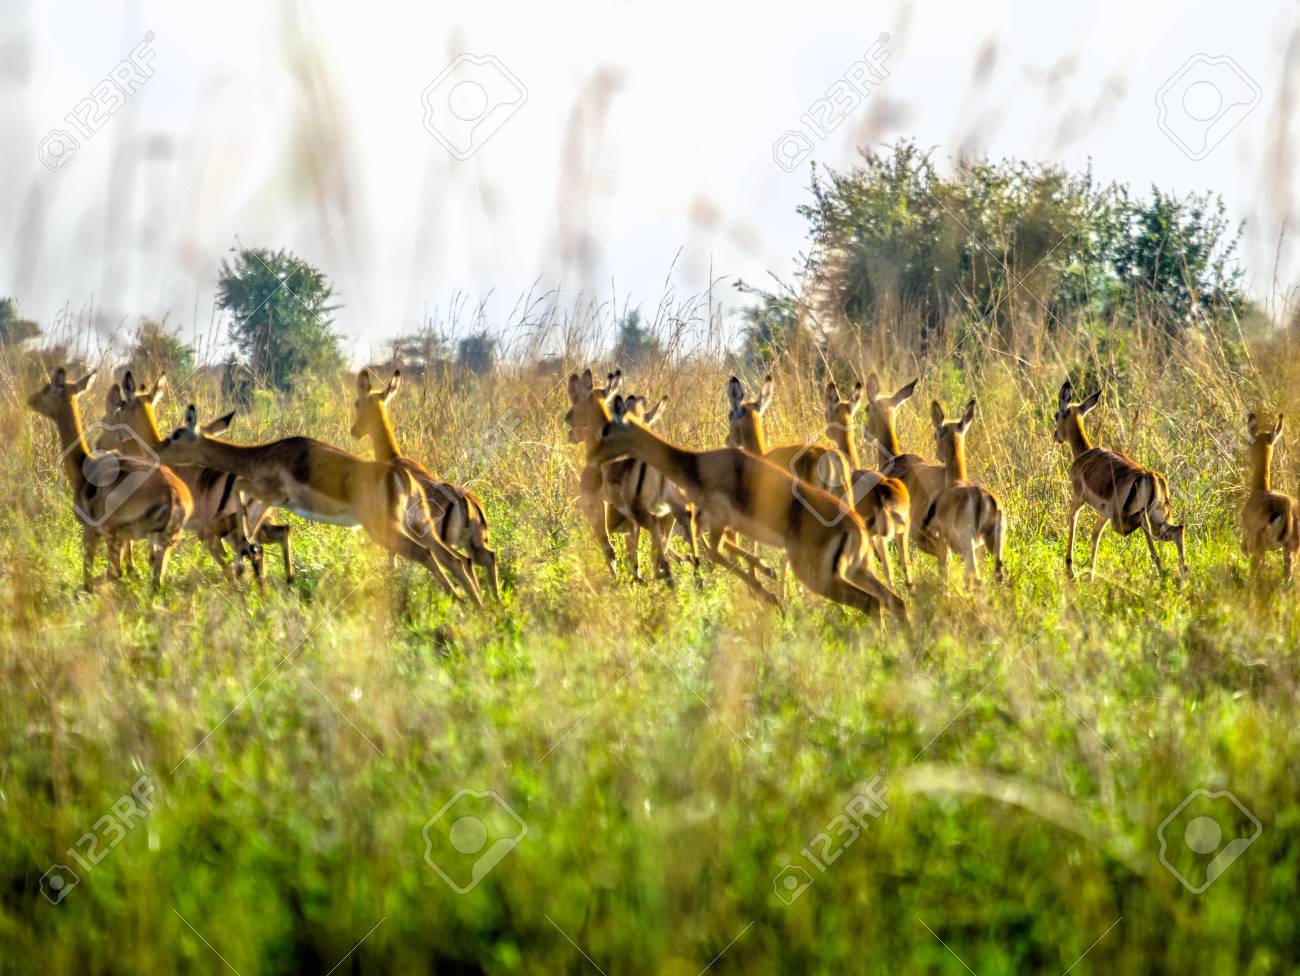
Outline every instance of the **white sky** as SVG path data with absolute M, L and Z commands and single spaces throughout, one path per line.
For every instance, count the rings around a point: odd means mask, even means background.
M 93 300 L 106 317 L 164 313 L 184 330 L 207 325 L 217 264 L 234 243 L 290 248 L 330 272 L 344 305 L 337 324 L 363 356 L 457 292 L 495 294 L 489 310 L 503 318 L 535 279 L 656 305 L 678 248 L 688 248 L 670 276 L 679 294 L 702 291 L 708 275 L 763 281 L 770 271 L 788 277 L 806 241 L 795 206 L 807 200 L 808 164 L 787 173 L 773 162 L 773 143 L 886 31 L 889 77 L 812 155 L 823 164 L 846 166 L 860 140 L 881 144 L 908 136 L 944 157 L 961 150 L 1093 166 L 1098 177 L 1179 191 L 1211 189 L 1222 194 L 1234 219 L 1248 221 L 1244 263 L 1257 295 L 1271 291 L 1278 233 L 1295 210 L 1300 173 L 1292 162 L 1298 74 L 1283 67 L 1300 46 L 1300 8 L 1292 4 L 1143 2 L 1074 4 L 993 2 L 759 5 L 656 2 L 436 5 L 238 2 L 214 4 L 5 0 L 0 13 L 0 294 L 16 294 L 28 315 L 43 321 Z M 461 52 L 497 57 L 527 88 L 527 102 L 467 161 L 454 160 L 423 127 L 422 90 Z M 1190 57 L 1228 55 L 1255 81 L 1263 99 L 1205 160 L 1189 160 L 1156 125 L 1156 92 Z M 40 164 L 35 147 L 149 30 L 154 34 L 153 78 L 55 173 Z M 1281 280 L 1300 281 L 1300 251 L 1284 248 Z M 586 237 L 588 261 L 574 259 L 573 236 Z M 982 56 L 988 74 L 972 75 Z

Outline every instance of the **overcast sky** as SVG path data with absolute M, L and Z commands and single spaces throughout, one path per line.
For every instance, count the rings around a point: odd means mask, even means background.
M 231 2 L 215 5 L 7 0 L 0 8 L 0 218 L 0 294 L 16 294 L 28 316 L 44 321 L 93 301 L 108 321 L 141 313 L 206 327 L 218 262 L 236 243 L 290 248 L 332 274 L 343 303 L 337 323 L 363 356 L 459 291 L 474 297 L 491 291 L 493 315 L 504 316 L 534 281 L 655 305 L 667 283 L 683 294 L 702 290 L 709 279 L 789 277 L 806 238 L 795 206 L 807 200 L 809 162 L 846 166 L 859 146 L 909 137 L 943 157 L 962 151 L 1092 165 L 1098 177 L 1181 191 L 1214 189 L 1248 228 L 1243 256 L 1253 292 L 1265 297 L 1273 287 L 1279 233 L 1296 208 L 1295 134 L 1300 7 L 1292 3 L 805 3 L 776 6 L 661 2 L 445 5 Z M 116 111 L 95 110 L 87 125 L 86 102 L 113 73 L 135 91 Z M 1300 282 L 1300 250 L 1282 248 L 1280 279 Z M 845 75 L 869 92 L 853 106 Z M 1163 127 L 1158 120 L 1158 95 L 1170 82 Z M 831 90 L 842 110 L 817 104 Z

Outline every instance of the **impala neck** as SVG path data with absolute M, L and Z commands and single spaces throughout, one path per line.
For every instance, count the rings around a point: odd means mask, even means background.
M 141 401 L 138 415 L 143 418 L 140 422 L 131 425 L 138 435 L 150 441 L 153 448 L 158 449 L 165 441 L 158 428 L 155 415 L 151 405 Z
M 661 438 L 649 430 L 639 425 L 631 425 L 629 429 L 630 451 L 634 457 L 656 469 L 669 480 L 688 490 L 699 488 L 697 453 L 680 448 Z
M 1076 414 L 1067 419 L 1066 438 L 1071 448 L 1073 456 L 1076 458 L 1093 447 L 1084 429 L 1081 417 Z
M 889 464 L 896 457 L 902 453 L 896 434 L 892 418 L 890 418 L 885 426 L 882 436 L 876 435 L 878 458 L 879 463 L 882 468 Z
M 386 411 L 386 407 L 382 404 L 377 404 L 378 422 L 372 426 L 371 433 L 376 459 L 382 461 L 389 461 L 399 456 L 400 452 L 392 426 Z
M 75 397 L 66 401 L 63 409 L 59 410 L 55 419 L 63 452 L 63 463 L 64 469 L 75 491 L 81 489 L 86 483 L 84 465 L 89 453 L 85 440 L 77 399 Z
M 828 435 L 838 450 L 848 458 L 852 470 L 859 470 L 861 466 L 853 435 L 853 426 L 851 422 L 847 425 L 833 424 L 828 427 Z
M 946 479 L 949 484 L 967 481 L 967 468 L 964 449 L 964 438 L 960 436 L 954 436 L 951 456 L 945 464 Z
M 582 441 L 585 447 L 587 460 L 590 461 L 600 442 L 600 432 L 605 424 L 612 420 L 611 415 L 602 393 L 592 392 L 589 407 L 592 415 L 595 419 L 595 423 L 582 428 Z
M 1252 452 L 1252 477 L 1251 486 L 1254 491 L 1261 492 L 1271 492 L 1271 471 L 1272 447 L 1268 445 L 1259 445 Z

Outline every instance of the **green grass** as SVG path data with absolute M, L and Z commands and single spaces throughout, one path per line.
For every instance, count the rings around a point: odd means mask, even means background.
M 1051 387 L 983 375 L 972 465 L 1012 512 L 1007 585 L 973 599 L 961 585 L 941 591 L 930 559 L 920 556 L 910 635 L 886 632 L 797 588 L 780 614 L 759 606 L 739 583 L 713 571 L 702 588 L 610 583 L 572 505 L 578 456 L 558 428 L 564 397 L 538 380 L 521 429 L 480 489 L 506 562 L 506 603 L 481 613 L 450 605 L 417 570 L 390 570 L 358 533 L 293 521 L 300 580 L 287 589 L 272 558 L 266 592 L 221 582 L 195 542 L 183 543 L 161 594 L 139 578 L 81 595 L 78 543 L 48 423 L 7 402 L 0 475 L 13 504 L 0 514 L 6 571 L 0 593 L 0 970 L 18 972 L 329 972 L 586 973 L 905 973 L 1293 973 L 1300 950 L 1300 781 L 1296 665 L 1300 621 L 1294 592 L 1259 594 L 1248 584 L 1232 528 L 1231 466 L 1178 469 L 1216 426 L 1204 414 L 1236 407 L 1179 402 L 1170 418 L 1130 417 L 1166 379 L 1129 392 L 1109 434 L 1137 456 L 1162 463 L 1189 510 L 1189 581 L 1155 578 L 1141 539 L 1104 536 L 1098 578 L 1067 584 L 1063 571 L 1064 456 L 1044 427 Z M 1263 825 L 1258 839 L 1200 896 L 1187 891 L 1159 861 L 1158 825 L 1198 788 L 1231 791 Z M 528 826 L 522 840 L 466 895 L 453 891 L 425 861 L 424 825 L 461 789 L 496 792 Z M 458 398 L 434 391 L 397 418 L 409 450 L 444 471 L 489 390 Z M 696 443 L 718 442 L 718 383 L 682 380 L 668 432 Z M 64 853 L 89 831 L 102 851 L 118 831 L 105 816 L 141 776 L 154 785 L 153 808 L 88 872 Z M 346 411 L 327 391 L 324 405 L 267 405 L 238 436 L 290 430 L 306 415 L 324 438 L 346 443 Z M 846 836 L 842 810 L 877 775 L 889 807 L 822 871 L 820 833 Z M 54 863 L 71 864 L 81 879 L 58 906 L 40 896 L 39 878 Z M 802 866 L 814 883 L 787 906 L 772 886 L 785 865 Z M 924 405 L 909 407 L 907 442 L 921 440 Z M 956 400 L 962 379 L 954 373 L 928 390 Z M 790 405 L 786 431 L 815 428 Z M 456 854 L 435 830 L 435 858 Z

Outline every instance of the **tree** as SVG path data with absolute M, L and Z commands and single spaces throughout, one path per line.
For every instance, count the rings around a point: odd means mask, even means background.
M 40 334 L 40 328 L 35 322 L 22 317 L 21 312 L 15 299 L 11 298 L 0 298 L 0 347 L 16 347 Z
M 485 330 L 463 337 L 458 344 L 457 364 L 460 368 L 477 375 L 483 375 L 491 372 L 495 366 L 497 349 L 497 341 Z
M 178 378 L 193 371 L 195 356 L 194 350 L 166 327 L 162 321 L 144 318 L 137 334 L 128 360 L 139 376 L 155 377 L 164 374 Z
M 658 337 L 643 324 L 639 310 L 634 309 L 625 315 L 619 324 L 615 344 L 612 351 L 612 361 L 624 367 L 634 367 L 638 364 L 661 361 L 664 357 L 664 352 Z
M 284 250 L 241 249 L 232 260 L 222 261 L 217 287 L 217 305 L 234 318 L 230 328 L 231 339 L 258 380 L 280 390 L 290 390 L 297 378 L 303 374 L 332 372 L 341 369 L 345 360 L 330 316 L 339 306 L 331 304 L 333 289 L 326 275 Z

